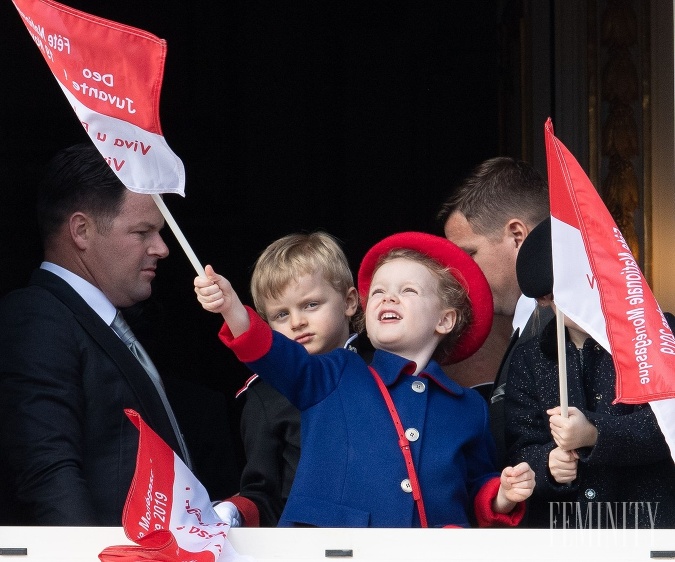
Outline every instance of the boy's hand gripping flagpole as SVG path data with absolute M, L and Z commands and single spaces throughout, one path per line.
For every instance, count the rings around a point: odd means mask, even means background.
M 167 47 L 165 41 L 146 31 L 89 14 L 51 0 L 13 0 L 14 5 L 72 108 L 93 143 L 125 186 L 133 192 L 152 195 L 160 210 L 198 274 L 203 275 L 204 271 L 178 226 L 158 194 L 173 193 L 184 195 L 185 173 L 181 160 L 169 147 L 162 134 L 159 116 L 159 102 Z
M 550 118 L 545 125 L 545 136 L 551 212 L 554 292 L 555 306 L 612 355 L 616 376 L 615 403 L 636 404 L 649 403 L 675 460 L 675 350 L 672 345 L 675 337 L 639 267 L 620 231 L 590 180 L 574 157 L 554 135 Z

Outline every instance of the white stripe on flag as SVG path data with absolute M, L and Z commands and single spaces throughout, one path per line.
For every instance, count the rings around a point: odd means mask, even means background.
M 72 94 L 57 78 L 57 82 L 62 90 L 93 143 L 109 164 L 122 183 L 130 190 L 142 194 L 153 194 L 174 193 L 184 196 L 185 176 L 184 165 L 178 156 L 171 150 L 163 136 L 145 130 L 127 121 L 95 112 L 75 98 Z
M 555 304 L 564 314 L 592 337 L 606 350 L 611 353 L 610 345 L 607 337 L 605 320 L 602 311 L 599 291 L 588 258 L 580 231 L 576 228 L 552 216 L 551 220 L 554 282 L 553 291 Z

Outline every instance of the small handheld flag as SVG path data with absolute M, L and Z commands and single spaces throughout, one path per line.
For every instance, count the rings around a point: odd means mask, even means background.
M 128 538 L 139 546 L 109 546 L 100 553 L 99 558 L 102 562 L 134 562 L 138 560 L 160 560 L 166 562 L 242 562 L 251 559 L 237 553 L 226 538 L 230 526 L 221 521 L 213 509 L 206 490 L 177 455 L 144 421 L 137 412 L 128 408 L 125 413 L 139 431 L 139 444 L 135 474 L 127 498 L 123 515 L 123 527 Z
M 22 20 L 88 135 L 122 183 L 131 191 L 151 195 L 198 274 L 204 276 L 204 269 L 159 194 L 174 193 L 184 196 L 185 174 L 183 163 L 169 147 L 162 134 L 159 116 L 159 103 L 167 46 L 165 41 L 145 31 L 79 11 L 51 0 L 12 0 Z
M 184 196 L 185 174 L 182 162 L 171 150 L 162 135 L 159 117 L 159 102 L 167 47 L 165 41 L 145 31 L 79 11 L 50 0 L 12 0 L 22 20 L 84 128 L 94 144 L 126 187 L 139 193 L 176 193 Z
M 554 280 L 553 291 L 556 306 L 612 355 L 616 374 L 616 402 L 637 404 L 650 403 L 675 458 L 675 337 L 627 244 L 605 205 L 584 171 L 569 151 L 554 135 L 552 122 L 549 118 L 545 125 L 545 133 L 551 212 L 551 230 Z
M 576 160 L 555 136 L 550 118 L 545 129 L 551 205 L 554 282 L 554 300 L 566 315 L 588 333 L 613 356 L 617 374 L 616 401 L 637 404 L 659 399 L 675 397 L 675 340 L 666 320 L 622 235 L 594 187 Z

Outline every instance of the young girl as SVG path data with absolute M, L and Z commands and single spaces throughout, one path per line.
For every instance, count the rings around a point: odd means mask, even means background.
M 614 404 L 616 379 L 612 356 L 569 318 L 565 318 L 568 398 L 568 418 L 561 415 L 558 374 L 556 319 L 545 326 L 541 336 L 517 348 L 513 355 L 506 388 L 505 405 L 508 453 L 507 461 L 530 463 L 536 474 L 537 488 L 529 503 L 526 523 L 527 527 L 588 528 L 672 528 L 675 524 L 675 467 L 668 447 L 649 405 Z M 523 294 L 536 299 L 541 306 L 554 306 L 551 231 L 551 220 L 547 219 L 531 231 L 522 245 L 517 258 L 517 275 Z
M 526 463 L 494 473 L 494 444 L 491 438 L 485 402 L 477 392 L 458 386 L 447 377 L 436 360 L 460 360 L 479 348 L 490 330 L 492 314 L 491 292 L 482 273 L 469 256 L 444 238 L 421 233 L 401 233 L 382 240 L 366 254 L 359 272 L 359 292 L 365 307 L 366 332 L 376 350 L 370 367 L 356 354 L 340 349 L 321 355 L 309 355 L 302 346 L 271 330 L 251 309 L 244 307 L 228 281 L 206 266 L 207 277 L 195 278 L 195 290 L 204 309 L 222 314 L 226 322 L 219 335 L 243 362 L 287 397 L 302 413 L 302 457 L 279 526 L 360 527 L 417 527 L 515 525 L 522 518 L 523 504 L 534 488 L 534 474 Z

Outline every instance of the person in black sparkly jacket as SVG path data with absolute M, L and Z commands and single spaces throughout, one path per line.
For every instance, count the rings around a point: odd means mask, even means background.
M 515 351 L 511 362 L 505 397 L 506 435 L 509 463 L 528 462 L 536 473 L 536 486 L 529 503 L 523 526 L 559 528 L 675 528 L 675 465 L 668 446 L 649 405 L 612 404 L 615 398 L 615 370 L 611 355 L 569 319 L 565 319 L 569 417 L 566 421 L 560 416 L 556 327 L 555 318 L 545 326 L 540 338 L 532 340 Z M 517 258 L 517 274 L 523 293 L 538 300 L 540 306 L 554 305 L 550 228 L 549 218 L 533 230 L 523 244 Z M 665 313 L 672 330 L 675 325 L 675 316 Z

